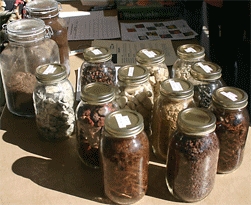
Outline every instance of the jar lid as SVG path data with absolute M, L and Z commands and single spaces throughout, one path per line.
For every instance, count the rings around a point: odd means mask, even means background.
M 53 63 L 55 64 L 45 64 L 37 67 L 35 73 L 37 80 L 43 83 L 53 82 L 60 81 L 66 78 L 67 78 L 67 73 L 65 65 L 59 64 Z
M 174 98 L 183 99 L 191 97 L 194 95 L 194 88 L 193 84 L 189 81 L 183 79 L 177 78 L 173 78 L 175 79 L 167 79 L 161 82 L 160 92 L 161 94 L 170 98 Z
M 200 57 L 205 56 L 205 51 L 204 47 L 201 46 L 197 44 L 184 44 L 186 45 L 182 45 L 178 47 L 177 51 L 177 55 L 181 57 L 182 58 L 188 59 Z
M 212 97 L 213 103 L 217 106 L 219 106 L 225 109 L 240 109 L 246 107 L 248 103 L 248 96 L 246 92 L 238 88 L 232 87 L 223 87 L 216 89 L 213 93 Z
M 114 137 L 121 138 L 125 138 L 133 136 L 138 134 L 144 130 L 144 127 L 143 118 L 141 114 L 133 110 L 127 109 L 120 109 L 122 110 L 115 111 L 111 113 L 110 113 L 106 116 L 104 126 L 106 131 Z
M 165 59 L 164 53 L 161 51 L 156 49 L 146 48 L 141 50 L 136 53 L 136 61 L 141 64 L 156 63 L 160 63 L 164 61 Z
M 141 65 L 127 65 L 120 68 L 119 67 L 118 74 L 118 80 L 123 82 L 127 84 L 132 83 L 143 83 L 147 81 L 149 76 L 149 72 L 147 68 Z
M 83 53 L 84 59 L 85 61 L 93 63 L 101 63 L 109 60 L 113 57 L 112 56 L 110 49 L 103 47 L 88 47 L 90 48 L 86 48 Z
M 90 83 L 81 88 L 81 99 L 86 102 L 90 104 L 102 104 L 110 102 L 115 98 L 115 88 L 112 86 L 108 84 L 101 82 L 93 82 L 95 83 Z
M 214 131 L 215 131 L 216 125 L 216 118 L 214 114 L 210 111 L 208 109 L 195 107 L 193 108 L 188 108 L 183 110 L 179 112 L 177 122 L 177 128 L 182 132 L 189 135 L 197 135 L 195 136 L 208 134 Z
M 201 62 L 197 62 L 192 65 L 191 70 L 191 74 L 195 79 L 202 80 L 215 80 L 220 78 L 222 74 L 221 75 L 221 71 L 222 71 L 220 66 L 214 63 L 207 61 L 203 61 Z

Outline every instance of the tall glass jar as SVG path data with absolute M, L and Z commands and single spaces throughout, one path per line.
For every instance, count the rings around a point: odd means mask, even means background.
M 99 152 L 99 148 L 100 138 L 103 132 L 104 121 L 107 114 L 118 109 L 118 106 L 114 100 L 115 98 L 115 91 L 114 87 L 105 83 L 100 82 L 96 82 L 83 86 L 81 92 L 81 100 L 76 109 L 76 124 L 77 132 L 76 136 L 77 138 L 77 150 L 80 158 L 83 163 L 88 166 L 94 168 L 100 168 Z
M 33 97 L 36 116 L 36 122 L 39 133 L 42 137 L 50 141 L 58 141 L 62 140 L 67 139 L 71 136 L 74 131 L 75 116 L 74 105 L 74 91 L 72 85 L 67 77 L 67 72 L 65 66 L 60 64 L 46 64 L 39 66 L 36 70 L 36 74 L 37 82 L 34 90 Z
M 169 79 L 165 80 L 161 83 L 160 94 L 157 99 L 154 105 L 153 113 L 152 128 L 151 142 L 153 151 L 156 156 L 160 159 L 166 161 L 167 151 L 168 144 L 170 140 L 170 138 L 177 129 L 177 124 L 178 115 L 180 111 L 189 107 L 195 107 L 195 104 L 193 96 L 194 94 L 194 87 L 192 83 L 188 81 L 181 79 Z
M 32 96 L 36 82 L 35 71 L 38 66 L 49 63 L 60 63 L 59 54 L 59 50 L 57 44 L 51 39 L 49 39 L 52 33 L 49 26 L 45 26 L 44 21 L 37 19 L 20 19 L 10 23 L 5 27 L 9 42 L 7 46 L 0 55 L 0 65 L 3 84 L 4 88 L 7 107 L 11 113 L 21 116 L 34 117 L 35 115 Z
M 157 49 L 146 48 L 141 50 L 136 53 L 136 60 L 137 64 L 145 66 L 149 71 L 150 77 L 149 75 L 149 80 L 151 84 L 153 87 L 154 95 L 155 100 L 159 94 L 160 84 L 162 81 L 169 78 L 169 72 L 167 67 L 164 61 L 165 61 L 165 57 L 163 52 Z
M 82 65 L 81 66 L 81 87 L 89 83 L 96 82 L 103 82 L 111 85 L 115 85 L 116 79 L 116 72 L 115 67 L 112 61 L 112 55 L 109 49 L 108 48 L 100 47 L 90 47 L 86 49 L 85 49 L 83 54 L 84 56 L 84 61 Z
M 55 0 L 37 0 L 35 1 L 31 1 L 26 4 L 25 8 L 27 12 L 26 15 L 27 18 L 37 18 L 42 19 L 45 23 L 47 25 L 51 27 L 53 31 L 53 34 L 51 35 L 51 39 L 53 39 L 57 44 L 59 48 L 60 58 L 60 63 L 64 65 L 66 67 L 68 75 L 70 74 L 69 57 L 69 51 L 67 35 L 67 27 L 66 23 L 64 19 L 59 17 L 59 12 L 62 8 L 61 9 L 61 4 Z
M 147 68 L 143 66 L 139 65 L 127 65 L 122 67 L 118 70 L 117 97 L 117 101 L 121 109 L 126 108 L 134 110 L 138 112 L 143 116 L 144 120 L 144 124 L 145 130 L 148 136 L 150 135 L 151 131 L 151 123 L 153 104 L 153 98 L 154 96 L 152 87 L 149 81 L 149 72 Z
M 204 61 L 205 59 L 205 51 L 204 47 L 201 46 L 196 44 L 186 44 L 178 47 L 177 52 L 178 58 L 174 64 L 172 68 L 171 77 L 174 78 L 181 78 L 187 80 L 190 76 L 190 72 L 192 64 L 199 61 Z
M 235 171 L 241 164 L 243 159 L 245 146 L 249 127 L 250 123 L 250 117 L 247 109 L 248 97 L 246 93 L 242 90 L 237 88 L 231 87 L 223 87 L 216 90 L 213 94 L 213 103 L 212 110 L 216 117 L 216 132 L 220 142 L 220 150 L 218 168 L 218 173 L 229 173 Z
M 198 62 L 192 65 L 191 70 L 191 75 L 188 80 L 193 83 L 194 87 L 194 98 L 197 106 L 200 107 L 208 108 L 211 106 L 212 100 L 212 95 L 214 91 L 218 88 L 225 86 L 225 84 L 222 79 L 221 76 L 221 68 L 217 64 L 207 61 L 203 61 L 205 62 Z
M 149 151 L 149 144 L 147 136 L 144 131 L 144 127 L 142 115 L 135 111 L 127 109 L 123 109 L 110 113 L 105 120 L 105 131 L 100 143 L 100 151 L 101 155 L 104 185 L 104 190 L 109 199 L 118 204 L 130 204 L 139 201 L 145 194 L 147 190 L 148 184 Z
M 181 111 L 178 117 L 177 124 L 178 130 L 172 137 L 168 147 L 166 169 L 166 181 L 169 191 L 177 198 L 187 202 L 194 202 L 202 200 L 212 191 L 217 171 L 217 166 L 219 154 L 219 141 L 215 132 L 216 123 L 216 119 L 212 112 L 204 108 L 188 108 Z

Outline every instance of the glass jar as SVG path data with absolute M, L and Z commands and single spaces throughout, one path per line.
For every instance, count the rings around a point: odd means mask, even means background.
M 39 133 L 41 137 L 46 139 L 50 141 L 58 141 L 62 140 L 67 139 L 71 136 L 74 131 L 75 116 L 74 107 L 74 91 L 72 85 L 67 77 L 67 72 L 65 66 L 60 64 L 46 64 L 39 66 L 36 70 L 36 74 L 37 82 L 34 90 L 33 97 L 34 104 L 36 116 L 36 122 Z
M 194 202 L 202 200 L 212 191 L 217 171 L 217 166 L 219 154 L 219 141 L 215 132 L 216 120 L 212 112 L 204 108 L 188 108 L 181 111 L 178 116 L 177 125 L 178 129 L 171 139 L 168 147 L 166 169 L 166 181 L 169 191 L 177 198 L 187 202 Z
M 44 21 L 37 19 L 21 19 L 9 23 L 5 28 L 8 37 L 9 43 L 0 55 L 0 60 L 1 72 L 7 106 L 10 112 L 19 116 L 34 117 L 35 114 L 32 95 L 36 83 L 35 70 L 40 65 L 51 63 L 60 63 L 59 54 L 59 50 L 57 44 L 51 39 L 49 39 L 52 33 L 49 26 L 45 26 Z
M 86 165 L 93 168 L 99 168 L 100 164 L 99 155 L 99 146 L 100 138 L 103 132 L 104 121 L 107 114 L 118 109 L 118 106 L 114 100 L 115 98 L 115 90 L 113 86 L 100 82 L 95 82 L 84 86 L 81 91 L 81 100 L 78 105 L 76 109 L 76 121 L 77 135 L 76 133 L 77 141 L 77 148 L 78 154 L 82 162 Z
M 143 117 L 138 112 L 127 109 L 124 109 L 110 113 L 105 120 L 105 131 L 100 143 L 100 151 L 101 155 L 104 185 L 104 190 L 109 199 L 118 204 L 130 204 L 139 201 L 145 194 L 147 190 L 148 182 L 149 152 L 149 142 L 146 134 L 144 131 Z
M 153 87 L 154 95 L 155 100 L 159 94 L 160 84 L 162 81 L 169 78 L 169 72 L 167 67 L 164 61 L 165 61 L 165 57 L 163 52 L 157 49 L 153 49 L 147 48 L 148 49 L 143 49 L 137 52 L 136 55 L 136 60 L 137 64 L 145 66 L 149 71 L 149 80 L 151 84 Z
M 214 91 L 218 88 L 225 86 L 225 84 L 222 79 L 221 76 L 221 68 L 217 64 L 207 61 L 203 61 L 205 62 L 198 62 L 192 65 L 191 70 L 191 75 L 188 80 L 193 83 L 194 87 L 194 97 L 196 104 L 196 106 L 201 107 L 208 108 L 211 106 L 212 100 L 212 95 Z
M 186 44 L 178 47 L 177 52 L 178 58 L 174 64 L 172 68 L 172 72 L 171 74 L 172 78 L 181 78 L 187 80 L 190 76 L 190 72 L 192 64 L 199 61 L 204 61 L 205 57 L 205 51 L 204 47 L 201 46 L 196 44 Z
M 218 173 L 229 173 L 237 169 L 241 164 L 243 159 L 245 146 L 249 127 L 250 123 L 250 117 L 247 109 L 248 97 L 246 93 L 242 90 L 237 88 L 231 87 L 223 87 L 218 89 L 214 92 L 212 97 L 213 101 L 212 110 L 216 117 L 216 132 L 220 142 L 220 150 L 218 168 Z
M 153 104 L 153 98 L 154 96 L 152 87 L 149 81 L 149 72 L 147 68 L 143 66 L 139 65 L 128 65 L 121 67 L 118 71 L 117 96 L 117 101 L 121 109 L 126 108 L 134 110 L 138 112 L 143 116 L 144 120 L 144 124 L 145 130 L 148 136 L 150 135 L 151 131 L 151 123 Z
M 37 0 L 35 1 L 31 1 L 26 4 L 25 8 L 27 12 L 26 13 L 26 17 L 29 18 L 37 18 L 42 19 L 45 23 L 47 25 L 51 27 L 53 32 L 52 36 L 51 34 L 51 39 L 53 39 L 57 44 L 59 48 L 60 59 L 60 63 L 64 65 L 66 67 L 68 75 L 70 74 L 69 57 L 69 51 L 67 35 L 67 27 L 66 23 L 64 19 L 59 17 L 59 12 L 62 8 L 60 3 L 54 0 Z
M 177 121 L 179 112 L 184 109 L 190 107 L 195 107 L 195 104 L 193 96 L 194 94 L 194 87 L 192 83 L 188 81 L 181 79 L 169 79 L 165 80 L 161 83 L 160 94 L 156 101 L 154 105 L 153 113 L 152 128 L 152 134 L 150 138 L 151 140 L 152 148 L 155 155 L 160 159 L 166 161 L 167 151 L 168 144 L 172 135 L 177 129 Z
M 83 54 L 84 56 L 84 61 L 82 65 L 81 66 L 81 87 L 89 83 L 96 82 L 103 82 L 111 85 L 115 85 L 116 79 L 116 72 L 115 67 L 111 59 L 112 59 L 112 55 L 109 49 L 108 48 L 100 47 L 90 47 L 86 49 L 85 49 Z

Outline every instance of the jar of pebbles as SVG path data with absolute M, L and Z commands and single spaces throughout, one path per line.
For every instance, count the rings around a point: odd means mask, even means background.
M 187 80 L 190 76 L 190 72 L 192 64 L 199 61 L 204 61 L 205 59 L 205 51 L 204 47 L 201 46 L 196 44 L 186 44 L 178 47 L 177 52 L 178 58 L 174 64 L 172 68 L 171 75 L 172 78 L 181 78 Z
M 148 136 L 150 135 L 151 131 L 151 120 L 152 116 L 153 104 L 154 95 L 152 87 L 149 81 L 149 70 L 145 67 L 141 65 L 137 65 L 128 65 L 121 67 L 118 71 L 117 95 L 117 101 L 121 109 L 126 108 L 137 111 L 143 116 L 144 120 L 144 124 L 145 130 Z
M 94 83 L 90 83 L 82 87 L 81 94 L 81 100 L 78 105 L 76 109 L 76 125 L 77 131 L 76 135 L 77 139 L 77 148 L 78 154 L 82 162 L 86 165 L 93 168 L 100 168 L 99 152 L 99 148 L 100 138 L 103 133 L 103 128 L 106 115 L 113 111 L 120 109 L 115 101 L 115 90 L 114 86 L 105 83 L 99 82 Z
M 194 87 L 192 83 L 188 81 L 181 79 L 170 79 L 164 80 L 161 84 L 160 90 L 160 94 L 157 99 L 154 105 L 153 113 L 152 128 L 152 134 L 150 140 L 154 154 L 161 160 L 166 161 L 167 150 L 168 144 L 172 135 L 177 129 L 177 121 L 179 112 L 187 108 L 191 107 L 195 107 L 195 102 L 193 97 L 194 95 Z
M 72 85 L 68 79 L 67 74 L 66 67 L 61 64 L 46 64 L 39 66 L 36 70 L 36 74 L 37 82 L 34 91 L 33 95 L 35 111 L 36 115 L 36 122 L 37 126 L 40 136 L 50 141 L 59 141 L 67 139 L 73 134 L 74 130 L 75 119 L 74 102 L 74 93 Z

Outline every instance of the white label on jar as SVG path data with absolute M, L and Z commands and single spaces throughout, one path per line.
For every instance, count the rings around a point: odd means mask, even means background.
M 180 83 L 181 82 L 176 82 L 172 80 L 169 81 L 173 91 L 183 91 L 183 89 Z
M 129 67 L 128 74 L 128 76 L 133 76 L 134 71 L 134 67 Z
M 118 114 L 114 115 L 118 124 L 119 128 L 124 128 L 128 125 L 132 125 L 131 124 L 130 120 L 128 116 L 122 116 L 121 114 Z
M 150 58 L 152 58 L 156 56 L 157 54 L 156 53 L 152 51 L 142 50 L 143 53 Z
M 210 72 L 214 70 L 209 66 L 207 65 L 204 65 L 200 62 L 197 64 L 207 73 L 212 73 Z
M 184 50 L 188 53 L 192 53 L 190 52 L 194 53 L 197 52 L 194 48 L 190 47 L 189 47 Z
M 224 91 L 220 92 L 220 93 L 228 98 L 233 101 L 237 101 L 238 99 L 237 98 L 238 96 L 231 92 L 227 92 Z
M 54 73 L 54 72 L 57 68 L 52 65 L 49 65 L 43 73 L 44 74 Z
M 98 49 L 95 49 L 91 51 L 96 55 L 99 55 L 103 53 Z

